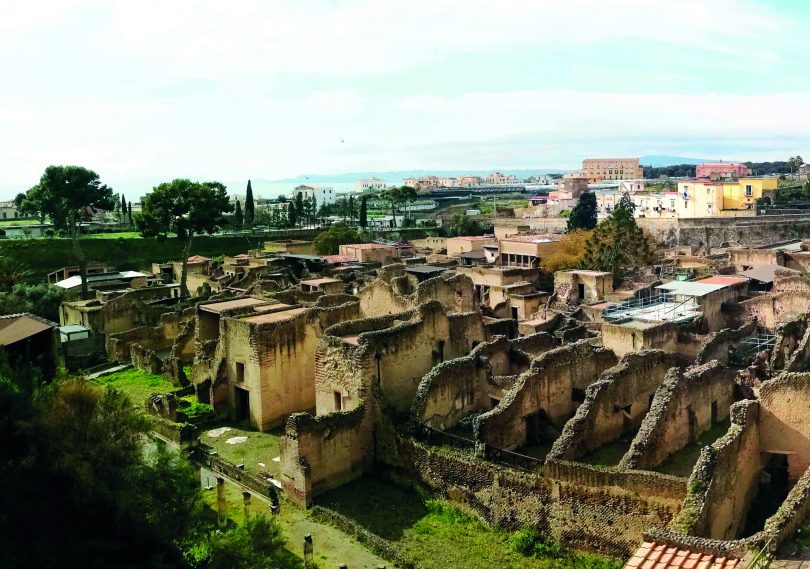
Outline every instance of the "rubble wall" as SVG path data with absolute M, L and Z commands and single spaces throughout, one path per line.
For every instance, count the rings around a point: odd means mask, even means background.
M 624 434 L 637 429 L 647 413 L 654 393 L 663 384 L 668 370 L 677 365 L 676 355 L 658 350 L 651 350 L 627 354 L 617 365 L 607 370 L 600 375 L 598 380 L 587 388 L 585 399 L 573 418 L 566 423 L 562 433 L 555 442 L 547 458 L 572 460 L 615 440 Z
M 714 361 L 706 364 L 689 368 L 682 374 L 676 369 L 670 370 L 663 385 L 656 390 L 652 405 L 628 451 L 619 464 L 621 468 L 651 470 L 672 454 L 697 440 L 698 436 L 712 426 L 712 404 L 716 409 L 715 421 L 721 422 L 727 419 L 734 395 L 734 382 L 731 373 L 720 362 Z
M 533 361 L 528 371 L 523 373 L 495 408 L 476 419 L 476 441 L 499 448 L 511 449 L 526 443 L 526 430 L 525 417 L 543 410 L 554 425 L 560 427 L 570 418 L 578 405 L 573 396 L 575 389 L 584 391 L 606 369 L 616 364 L 617 358 L 611 351 L 594 346 L 589 341 L 581 341 L 545 353 Z

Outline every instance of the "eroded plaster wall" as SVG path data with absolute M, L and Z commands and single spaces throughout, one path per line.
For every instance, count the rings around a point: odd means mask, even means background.
M 585 400 L 572 419 L 567 422 L 560 436 L 555 442 L 547 458 L 572 460 L 615 440 L 624 434 L 637 430 L 649 409 L 654 394 L 664 381 L 668 370 L 677 365 L 677 355 L 657 350 L 649 350 L 625 355 L 618 364 L 602 373 L 597 381 L 587 388 Z
M 579 404 L 575 390 L 582 392 L 606 369 L 616 364 L 617 359 L 613 352 L 593 345 L 587 341 L 581 341 L 546 352 L 532 362 L 530 369 L 520 375 L 514 385 L 495 408 L 476 419 L 476 439 L 478 443 L 500 448 L 512 449 L 526 443 L 526 417 L 542 411 L 553 425 L 559 428 L 571 417 Z
M 698 436 L 717 423 L 727 420 L 734 395 L 734 383 L 732 373 L 717 360 L 706 364 L 690 367 L 682 374 L 676 369 L 670 370 L 663 385 L 657 389 L 650 411 L 646 416 L 629 450 L 620 463 L 620 467 L 631 469 L 653 469 L 671 455 L 697 440 Z

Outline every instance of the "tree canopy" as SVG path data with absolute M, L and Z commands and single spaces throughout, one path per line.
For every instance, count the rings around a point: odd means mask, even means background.
M 568 232 L 580 229 L 590 230 L 597 226 L 597 204 L 595 194 L 586 190 L 581 195 L 577 203 L 571 211 L 567 223 Z
M 583 257 L 585 253 L 586 245 L 590 236 L 590 232 L 582 229 L 570 230 L 559 243 L 557 247 L 553 253 L 544 257 L 541 262 L 541 267 L 545 272 L 553 273 L 557 271 L 577 268 L 581 265 Z
M 627 271 L 650 263 L 653 258 L 653 250 L 652 245 L 648 237 L 636 223 L 633 214 L 635 206 L 629 196 L 625 193 L 610 216 L 595 227 L 588 240 L 582 262 L 583 266 L 590 269 L 611 272 L 619 278 Z
M 170 182 L 158 185 L 144 200 L 142 207 L 142 213 L 138 220 L 138 226 L 143 236 L 167 236 L 171 231 L 185 241 L 185 245 L 181 281 L 181 294 L 188 295 L 186 283 L 187 273 L 187 263 L 194 235 L 205 233 L 212 234 L 224 225 L 223 213 L 232 211 L 234 206 L 230 204 L 225 185 L 218 182 L 193 182 L 187 179 L 176 179 Z
M 87 297 L 86 271 L 86 261 L 79 242 L 80 229 L 79 224 L 83 221 L 90 219 L 91 215 L 98 210 L 113 210 L 116 202 L 112 189 L 106 185 L 101 183 L 98 174 L 81 166 L 57 166 L 51 165 L 46 168 L 38 183 L 23 194 L 19 194 L 14 201 L 20 213 L 37 215 L 41 220 L 48 216 L 56 228 L 67 232 L 73 241 L 74 255 L 79 266 L 82 283 L 82 296 Z
M 338 253 L 340 244 L 364 243 L 369 241 L 368 236 L 363 232 L 355 229 L 341 222 L 332 225 L 325 231 L 316 236 L 313 243 L 316 253 L 320 255 L 329 255 Z
M 291 566 L 289 554 L 283 548 L 283 538 L 275 521 L 256 514 L 245 525 L 218 532 L 209 510 L 204 509 L 200 485 L 187 459 L 148 435 L 148 421 L 119 390 L 104 390 L 84 379 L 67 379 L 44 385 L 34 367 L 20 366 L 10 367 L 0 353 L 0 461 L 6 491 L 0 493 L 0 547 L 4 569 L 81 567 L 86 569 L 165 568 L 212 569 Z

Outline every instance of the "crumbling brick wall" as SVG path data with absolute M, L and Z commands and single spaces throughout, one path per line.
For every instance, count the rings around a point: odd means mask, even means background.
M 471 455 L 432 447 L 401 436 L 394 448 L 381 458 L 386 464 L 408 474 L 438 492 L 470 507 L 489 523 L 509 531 L 531 526 L 550 539 L 567 543 L 573 547 L 625 558 L 638 546 L 644 531 L 650 527 L 666 525 L 680 510 L 686 487 L 685 480 L 649 472 L 618 472 L 569 463 L 560 463 L 542 473 L 521 472 L 476 458 Z
M 670 370 L 663 385 L 657 389 L 651 407 L 629 449 L 618 466 L 629 469 L 653 469 L 674 453 L 695 442 L 700 434 L 711 428 L 714 422 L 721 422 L 727 419 L 734 395 L 734 381 L 731 372 L 716 360 L 706 364 L 690 367 L 683 373 L 676 369 Z
M 477 418 L 475 426 L 477 443 L 499 448 L 512 449 L 524 444 L 526 440 L 526 430 L 525 417 L 544 410 L 553 425 L 560 427 L 571 417 L 578 404 L 574 397 L 574 389 L 583 391 L 606 369 L 616 364 L 617 359 L 613 352 L 593 345 L 587 341 L 581 341 L 546 352 L 532 362 L 529 370 L 520 375 L 513 388 L 506 393 L 498 406 Z
M 807 312 L 807 308 L 810 304 L 810 292 L 797 291 L 795 292 L 771 293 L 740 302 L 739 305 L 752 316 L 756 318 L 759 324 L 771 331 L 775 330 L 779 324 L 787 322 Z
M 747 513 L 756 493 L 763 464 L 760 451 L 759 402 L 752 400 L 746 400 L 734 404 L 731 409 L 731 425 L 728 432 L 712 445 L 703 449 L 690 477 L 683 509 L 677 518 L 671 522 L 670 527 L 679 533 L 723 540 L 736 539 L 744 527 Z
M 663 383 L 668 370 L 677 365 L 677 355 L 657 350 L 649 350 L 625 355 L 618 364 L 602 373 L 597 381 L 587 388 L 585 399 L 573 418 L 567 422 L 560 436 L 555 442 L 547 458 L 572 460 L 615 440 L 624 434 L 637 429 L 647 413 L 654 393 Z

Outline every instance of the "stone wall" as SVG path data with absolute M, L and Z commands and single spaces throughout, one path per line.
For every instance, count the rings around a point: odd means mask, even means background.
M 593 345 L 587 341 L 582 341 L 546 352 L 533 361 L 528 371 L 521 374 L 513 386 L 496 407 L 475 420 L 476 442 L 499 448 L 512 449 L 526 443 L 526 428 L 525 417 L 543 411 L 551 423 L 559 428 L 570 418 L 578 406 L 574 389 L 583 391 L 606 369 L 616 364 L 617 359 L 613 352 Z
M 560 437 L 556 440 L 546 460 L 561 459 L 572 460 L 615 440 L 624 434 L 637 430 L 649 409 L 654 394 L 664 381 L 667 371 L 678 364 L 676 355 L 658 350 L 648 350 L 625 355 L 618 364 L 602 373 L 597 381 L 587 388 L 585 399 L 573 418 L 567 422 Z
M 740 302 L 739 305 L 750 315 L 757 318 L 758 323 L 768 330 L 773 331 L 781 324 L 790 321 L 803 314 L 807 313 L 810 305 L 810 292 L 797 292 L 771 293 Z
M 790 480 L 796 480 L 803 475 L 810 465 L 810 401 L 810 373 L 786 373 L 763 383 L 760 388 L 760 444 L 762 452 L 788 454 L 788 472 Z
M 432 300 L 440 302 L 447 312 L 470 312 L 478 306 L 472 279 L 463 274 L 444 274 L 414 285 L 410 278 L 398 273 L 400 267 L 404 269 L 404 265 L 390 265 L 381 270 L 381 276 L 359 292 L 361 314 L 367 317 L 375 317 L 407 311 Z
M 489 381 L 490 373 L 486 360 L 476 354 L 441 363 L 424 376 L 417 391 L 412 408 L 412 415 L 417 422 L 439 430 L 450 429 L 471 412 L 491 409 Z
M 339 486 L 361 475 L 370 465 L 373 459 L 373 431 L 374 411 L 370 403 L 361 405 L 350 411 L 344 411 L 316 417 L 306 413 L 292 414 L 287 421 L 284 437 L 280 438 L 281 470 L 281 482 L 286 495 L 294 502 L 308 506 L 315 495 Z
M 680 533 L 721 540 L 732 540 L 737 538 L 744 527 L 748 510 L 757 492 L 762 468 L 762 459 L 760 453 L 759 402 L 751 400 L 735 403 L 731 409 L 731 425 L 728 432 L 711 446 L 703 449 L 690 477 L 683 511 L 669 526 Z
M 648 527 L 665 525 L 679 512 L 686 489 L 684 480 L 655 473 L 635 472 L 623 473 L 564 463 L 546 469 L 544 473 L 522 472 L 478 459 L 458 451 L 429 446 L 401 436 L 394 447 L 380 460 L 455 501 L 466 504 L 490 524 L 511 531 L 531 526 L 550 539 L 566 543 L 573 547 L 626 558 L 637 546 Z
M 672 454 L 695 442 L 700 434 L 711 428 L 713 424 L 727 420 L 734 395 L 734 382 L 731 372 L 716 360 L 707 364 L 689 367 L 684 374 L 675 369 L 670 370 L 663 385 L 657 389 L 651 407 L 629 449 L 618 466 L 622 468 L 652 470 Z
M 669 219 L 665 220 L 653 219 L 637 219 L 639 226 L 649 233 L 659 242 L 672 247 L 686 246 L 704 247 L 708 244 L 712 248 L 720 247 L 725 243 L 737 242 L 746 247 L 758 247 L 810 236 L 810 217 L 806 214 L 795 214 L 740 218 L 727 217 L 723 218 Z
M 717 360 L 724 364 L 728 364 L 729 351 L 729 347 L 737 344 L 740 340 L 753 335 L 756 331 L 756 320 L 750 317 L 742 326 L 736 329 L 726 328 L 709 334 L 702 341 L 695 359 L 695 363 L 702 364 L 713 360 Z
M 664 322 L 642 328 L 624 323 L 603 323 L 602 328 L 602 344 L 607 348 L 613 350 L 619 357 L 632 352 L 648 349 L 658 349 L 673 352 L 677 351 L 677 339 L 678 333 L 677 326 L 671 322 Z

